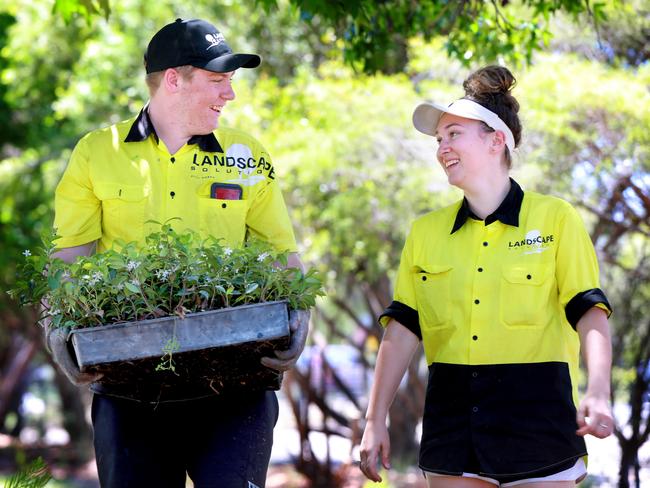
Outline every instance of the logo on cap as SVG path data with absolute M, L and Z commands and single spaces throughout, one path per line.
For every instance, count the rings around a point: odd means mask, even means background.
M 225 39 L 223 35 L 219 32 L 215 33 L 217 34 L 207 34 L 206 33 L 205 38 L 211 44 L 205 49 L 207 50 L 213 47 L 217 46 L 223 42 L 225 42 Z

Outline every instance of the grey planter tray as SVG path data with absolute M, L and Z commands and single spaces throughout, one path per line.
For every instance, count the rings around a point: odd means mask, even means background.
M 284 350 L 289 344 L 288 310 L 286 301 L 261 303 L 189 314 L 185 318 L 171 317 L 72 330 L 70 340 L 78 363 L 82 371 L 105 373 L 101 383 L 119 385 L 150 384 L 154 392 L 158 384 L 179 384 L 188 380 L 206 385 L 215 391 L 237 386 L 248 388 L 279 389 L 282 375 L 261 365 L 259 360 L 262 356 L 273 355 L 273 350 Z M 174 371 L 156 371 L 156 366 L 161 363 L 164 345 L 175 338 L 178 345 L 172 356 L 176 366 Z

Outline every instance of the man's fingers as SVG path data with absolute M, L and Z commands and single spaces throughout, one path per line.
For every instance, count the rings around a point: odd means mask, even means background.
M 288 370 L 292 368 L 296 361 L 291 361 L 283 360 L 267 357 L 263 357 L 260 361 L 262 365 L 275 370 L 283 372 Z
M 287 350 L 279 350 L 273 351 L 277 358 L 284 360 L 289 360 L 294 358 L 298 353 L 300 349 L 301 343 L 296 336 L 292 336 L 291 342 Z

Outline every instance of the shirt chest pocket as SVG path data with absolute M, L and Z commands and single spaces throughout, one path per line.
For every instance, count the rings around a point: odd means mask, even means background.
M 246 235 L 246 220 L 249 207 L 249 200 L 228 200 L 216 199 L 205 197 L 199 197 L 199 215 L 201 232 L 206 235 L 222 240 L 222 244 L 230 246 L 239 246 L 244 242 Z
M 554 280 L 552 279 L 553 273 L 553 265 L 534 264 L 536 265 L 520 265 L 503 268 L 502 274 L 500 300 L 500 310 L 502 322 L 507 326 L 516 327 L 542 327 L 549 322 L 548 314 L 551 313 L 550 301 Z
M 450 300 L 452 267 L 448 265 L 417 265 L 412 268 L 415 292 L 420 325 L 424 329 L 439 329 L 451 326 L 451 309 Z
M 118 183 L 99 183 L 95 185 L 95 193 L 102 205 L 102 223 L 103 233 L 112 239 L 120 239 L 126 242 L 135 241 L 142 241 L 144 237 L 144 228 L 146 205 L 150 193 L 149 188 L 139 185 L 126 185 Z

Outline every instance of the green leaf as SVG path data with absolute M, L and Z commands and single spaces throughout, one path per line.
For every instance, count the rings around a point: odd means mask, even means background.
M 125 288 L 134 293 L 139 293 L 141 292 L 141 288 L 138 286 L 130 282 L 125 282 L 127 283 L 124 283 Z
M 247 294 L 249 294 L 256 290 L 259 286 L 259 284 L 257 283 L 251 283 L 246 287 L 245 292 Z

